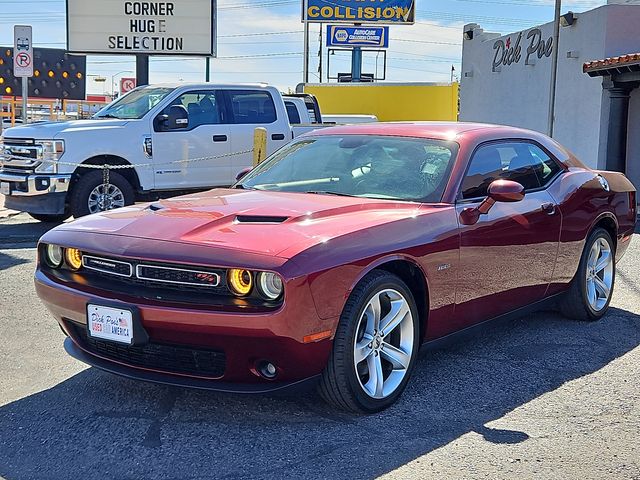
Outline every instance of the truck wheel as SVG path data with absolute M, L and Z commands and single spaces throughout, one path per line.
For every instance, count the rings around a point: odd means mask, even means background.
M 56 214 L 44 214 L 28 213 L 31 217 L 39 221 L 46 223 L 62 223 L 72 215 L 70 213 Z
M 69 202 L 72 215 L 76 218 L 90 214 L 122 207 L 133 204 L 135 200 L 135 195 L 134 190 L 130 183 L 121 175 L 115 172 L 110 172 L 109 177 L 109 186 L 103 184 L 103 171 L 93 171 L 83 175 L 79 178 L 71 193 Z

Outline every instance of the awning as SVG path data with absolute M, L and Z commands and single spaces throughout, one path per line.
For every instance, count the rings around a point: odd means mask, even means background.
M 583 73 L 587 73 L 590 77 L 616 75 L 631 72 L 640 72 L 640 53 L 636 53 L 619 56 L 606 58 L 601 60 L 590 61 L 583 64 Z

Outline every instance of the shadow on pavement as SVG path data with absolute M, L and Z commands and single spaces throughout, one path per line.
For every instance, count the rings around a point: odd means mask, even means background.
M 158 478 L 168 479 L 207 478 L 371 478 L 394 469 L 469 432 L 476 432 L 492 443 L 510 444 L 530 441 L 528 432 L 490 428 L 486 424 L 570 380 L 595 372 L 640 344 L 640 315 L 612 308 L 606 318 L 594 324 L 568 321 L 551 312 L 538 313 L 505 325 L 495 326 L 462 343 L 428 353 L 420 361 L 405 394 L 395 406 L 377 415 L 357 416 L 332 410 L 311 393 L 297 397 L 240 397 L 129 381 L 90 368 L 51 388 L 0 407 L 0 474 L 10 479 L 45 478 Z
M 30 262 L 30 260 L 16 257 L 10 254 L 0 252 L 0 270 L 8 269 L 8 268 Z M 3 245 L 3 249 L 5 248 Z
M 50 223 L 40 222 L 32 219 L 25 214 L 20 214 L 19 216 L 0 220 L 0 243 L 3 249 L 14 248 L 27 248 L 34 247 L 36 243 L 42 235 L 60 223 Z

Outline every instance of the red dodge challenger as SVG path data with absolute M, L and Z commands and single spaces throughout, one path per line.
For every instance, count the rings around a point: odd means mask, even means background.
M 613 293 L 616 263 L 627 250 L 636 222 L 636 190 L 623 174 L 588 169 L 554 140 L 538 133 L 509 127 L 459 123 L 398 123 L 336 127 L 313 132 L 290 143 L 227 189 L 221 189 L 95 214 L 58 227 L 41 237 L 35 282 L 38 294 L 64 330 L 66 351 L 77 359 L 110 372 L 137 379 L 230 392 L 269 392 L 316 383 L 323 398 L 337 407 L 358 412 L 377 412 L 398 400 L 408 381 L 421 345 L 473 327 L 485 321 L 525 312 L 552 300 L 567 317 L 595 321 L 605 314 Z

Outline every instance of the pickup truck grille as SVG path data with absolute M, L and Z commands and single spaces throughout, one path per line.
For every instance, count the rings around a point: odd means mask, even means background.
M 12 173 L 32 173 L 39 164 L 38 160 L 42 155 L 42 146 L 36 145 L 34 139 L 27 139 L 5 138 L 3 144 L 3 148 L 0 152 L 0 166 L 3 172 Z

